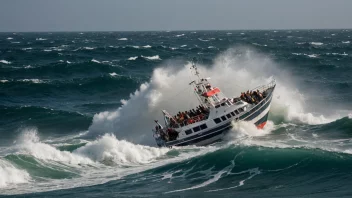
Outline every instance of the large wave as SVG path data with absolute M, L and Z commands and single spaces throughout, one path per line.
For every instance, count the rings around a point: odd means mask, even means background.
M 196 147 L 174 148 L 158 148 L 134 144 L 123 140 L 118 140 L 113 134 L 107 134 L 83 145 L 80 142 L 78 148 L 72 151 L 61 150 L 52 143 L 58 140 L 48 140 L 44 141 L 40 140 L 37 129 L 31 128 L 26 128 L 21 134 L 14 143 L 3 155 L 0 159 L 0 188 L 5 189 L 7 194 L 13 194 L 29 192 L 43 191 L 81 186 L 92 185 L 120 178 L 127 175 L 164 165 L 172 162 L 176 162 L 212 151 L 218 148 L 212 147 L 201 148 Z M 28 183 L 19 189 L 9 188 L 15 184 L 20 184 L 22 183 Z
M 153 144 L 151 132 L 154 119 L 162 120 L 161 113 L 162 108 L 168 110 L 171 114 L 175 114 L 179 111 L 184 111 L 193 108 L 198 105 L 196 99 L 193 95 L 193 90 L 188 84 L 192 79 L 189 63 L 181 67 L 169 61 L 166 66 L 162 65 L 154 70 L 150 81 L 142 84 L 138 90 L 130 94 L 129 100 L 122 100 L 123 106 L 115 111 L 108 111 L 99 113 L 94 116 L 92 125 L 89 127 L 90 134 L 95 134 L 114 133 L 118 138 L 126 139 L 132 142 L 146 144 Z M 232 48 L 219 55 L 213 62 L 211 66 L 203 65 L 199 64 L 198 67 L 203 77 L 211 76 L 211 81 L 214 86 L 219 86 L 228 97 L 238 96 L 242 92 L 270 82 L 274 77 L 277 81 L 277 86 L 274 97 L 271 111 L 271 115 L 278 117 L 283 120 L 311 124 L 321 124 L 330 122 L 334 120 L 321 115 L 315 115 L 305 111 L 305 105 L 308 105 L 305 101 L 304 95 L 297 90 L 294 86 L 295 82 L 288 71 L 284 71 L 273 61 L 269 57 L 256 52 L 252 49 L 245 47 Z
M 15 167 L 10 163 L 4 160 L 0 159 L 0 189 L 9 185 L 22 183 L 26 183 L 30 180 L 30 176 L 29 175 L 26 171 L 19 169 Z

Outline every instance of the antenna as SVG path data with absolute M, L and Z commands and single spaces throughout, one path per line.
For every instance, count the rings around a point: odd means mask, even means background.
M 196 58 L 194 57 L 191 62 L 192 64 L 191 68 L 189 69 L 194 69 L 195 73 L 195 74 L 198 78 L 200 81 L 200 75 L 199 77 L 200 73 L 199 74 L 198 70 L 196 63 L 196 60 L 195 62 Z

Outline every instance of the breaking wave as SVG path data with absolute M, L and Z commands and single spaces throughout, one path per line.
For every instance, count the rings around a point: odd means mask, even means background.
M 146 59 L 149 60 L 160 60 L 162 59 L 158 56 L 160 55 L 150 56 L 144 56 L 142 55 L 141 57 Z
M 10 163 L 4 160 L 0 159 L 0 188 L 3 188 L 9 185 L 24 183 L 25 183 L 29 182 L 30 178 L 29 174 L 26 171 L 18 169 L 15 167 Z
M 312 45 L 320 46 L 324 44 L 321 42 L 310 42 L 311 46 Z
M 85 156 L 95 161 L 112 161 L 117 164 L 127 166 L 125 165 L 130 165 L 143 164 L 150 163 L 154 161 L 158 158 L 166 154 L 170 150 L 166 148 L 159 148 L 137 145 L 131 143 L 124 140 L 118 140 L 114 135 L 106 134 L 99 139 L 89 143 L 82 147 L 74 151 L 75 154 L 79 154 L 81 156 Z
M 11 64 L 11 62 L 9 61 L 4 60 L 0 60 L 0 63 L 7 64 Z
M 135 60 L 139 57 L 137 56 L 133 57 L 130 57 L 126 60 Z

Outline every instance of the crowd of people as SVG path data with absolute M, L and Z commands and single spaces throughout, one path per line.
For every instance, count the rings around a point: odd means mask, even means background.
M 179 134 L 178 133 L 176 130 L 170 128 L 164 129 L 158 124 L 155 127 L 155 131 L 154 138 L 159 137 L 163 140 L 167 142 L 167 141 L 171 141 L 176 140 Z
M 250 104 L 258 104 L 264 97 L 265 99 L 265 92 L 261 93 L 259 90 L 255 91 L 249 91 L 249 90 L 246 92 L 241 93 L 241 94 L 240 98 L 244 101 L 248 102 Z
M 182 112 L 180 112 L 171 119 L 170 124 L 170 126 L 174 128 L 178 128 L 178 126 L 185 126 L 189 124 L 194 124 L 192 123 L 198 122 L 205 119 L 207 114 L 209 113 L 209 110 L 203 106 L 201 105 L 195 108 L 197 109 L 192 109 L 188 111 Z

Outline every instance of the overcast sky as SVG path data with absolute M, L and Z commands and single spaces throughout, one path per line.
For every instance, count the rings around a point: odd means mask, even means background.
M 297 29 L 352 28 L 352 0 L 172 0 L 81 0 L 0 0 L 0 31 L 109 31 L 164 30 L 225 30 L 248 29 Z

